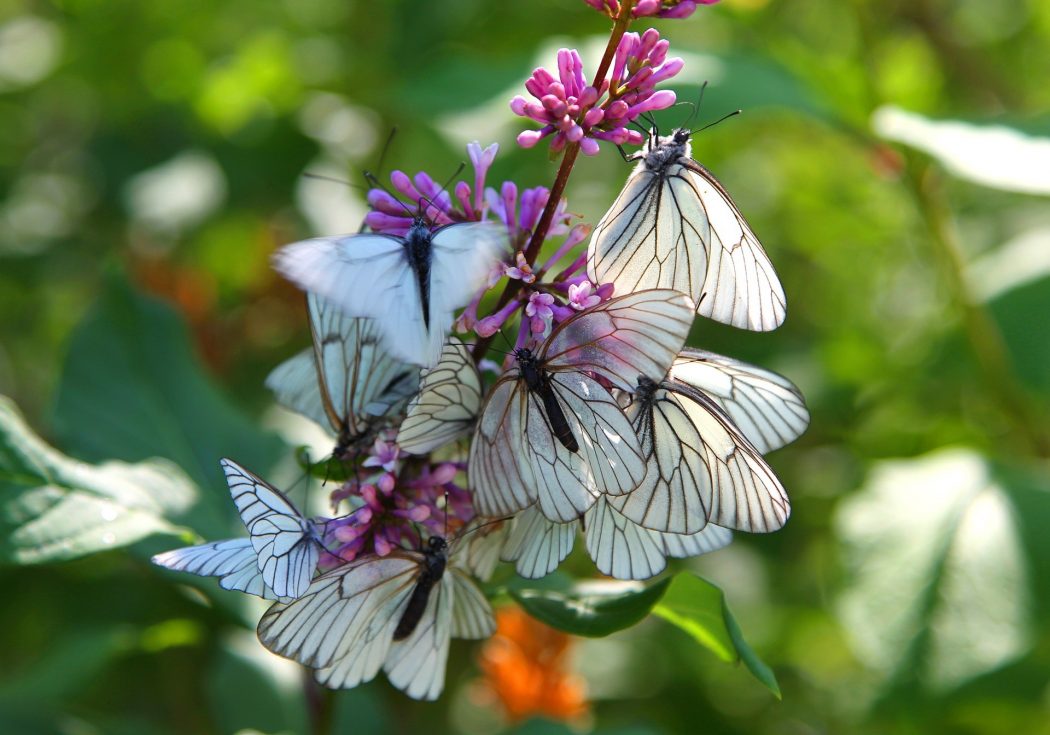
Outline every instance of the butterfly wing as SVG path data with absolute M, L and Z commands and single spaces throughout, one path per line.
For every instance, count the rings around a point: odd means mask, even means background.
M 406 639 L 392 643 L 382 668 L 392 684 L 414 699 L 435 700 L 443 689 L 446 665 L 453 624 L 453 611 L 456 591 L 453 572 L 448 569 L 432 590 L 421 618 L 412 632 Z
M 778 374 L 734 359 L 697 349 L 689 348 L 683 350 L 675 361 L 670 374 L 671 379 L 683 383 L 707 394 L 732 419 L 735 424 L 760 452 L 765 453 L 779 448 L 795 440 L 804 432 L 809 422 L 809 414 L 802 395 L 792 383 Z
M 640 526 L 619 513 L 606 498 L 601 498 L 585 516 L 585 542 L 589 554 L 601 573 L 618 579 L 631 580 L 647 579 L 660 573 L 666 566 L 666 557 L 684 558 L 710 552 L 727 545 L 732 537 L 729 530 L 710 524 L 695 534 L 683 535 L 657 532 Z
M 662 379 L 686 340 L 693 320 L 693 310 L 684 294 L 665 289 L 652 289 L 628 294 L 611 299 L 562 322 L 552 333 L 539 353 L 548 370 L 567 370 L 591 371 L 604 377 L 623 390 L 633 390 L 640 374 L 657 381 Z
M 611 498 L 612 505 L 631 521 L 656 531 L 685 534 L 697 533 L 709 522 L 724 527 L 758 533 L 774 531 L 783 526 L 789 514 L 789 503 L 783 487 L 761 455 L 711 398 L 701 392 L 680 384 L 664 383 L 649 402 L 636 401 L 626 409 L 639 434 L 643 451 L 649 459 L 647 477 L 637 490 L 622 498 Z
M 266 378 L 265 384 L 281 405 L 323 426 L 330 426 L 331 423 L 318 381 L 318 374 L 313 349 L 308 348 L 278 365 Z
M 687 204 L 682 210 L 682 215 L 707 250 L 708 262 L 702 290 L 698 300 L 697 313 L 720 322 L 755 331 L 769 331 L 781 325 L 786 315 L 786 297 L 775 270 L 763 248 L 728 193 L 711 172 L 691 159 L 686 159 L 673 184 Z
M 534 505 L 520 513 L 510 522 L 510 530 L 500 555 L 504 561 L 513 562 L 519 575 L 528 578 L 540 578 L 552 572 L 568 555 L 572 549 L 578 525 L 576 521 L 568 523 L 559 523 L 548 520 Z
M 476 418 L 482 402 L 482 389 L 480 377 L 468 349 L 459 339 L 451 336 L 443 349 L 441 359 L 435 367 L 423 371 L 418 394 L 409 403 L 406 416 L 399 429 L 397 440 L 400 449 L 413 454 L 425 454 L 455 439 L 469 431 Z
M 297 597 L 304 593 L 317 567 L 319 552 L 310 524 L 284 495 L 257 476 L 228 459 L 223 459 L 220 463 L 224 471 L 234 501 L 250 537 L 264 582 L 279 597 Z
M 386 557 L 364 556 L 317 577 L 302 596 L 290 602 L 274 604 L 263 616 L 258 627 L 258 637 L 265 647 L 275 653 L 316 669 L 318 681 L 332 688 L 351 688 L 374 677 L 383 665 L 393 641 L 393 634 L 415 585 L 423 558 L 421 554 L 397 551 Z
M 219 584 L 224 589 L 239 591 L 272 600 L 277 598 L 272 589 L 265 585 L 262 574 L 258 566 L 258 557 L 249 538 L 239 538 L 177 549 L 155 555 L 151 560 L 154 564 L 173 570 L 186 572 L 201 576 L 219 577 Z
M 528 410 L 528 391 L 513 369 L 500 378 L 491 391 L 477 422 L 471 444 L 468 468 L 469 478 L 478 512 L 485 517 L 507 516 L 529 506 L 535 499 L 532 473 L 528 465 L 520 460 L 519 454 Z
M 676 188 L 667 184 L 664 177 L 648 169 L 643 162 L 636 167 L 620 194 L 595 228 L 588 249 L 588 277 L 596 283 L 615 283 L 617 294 L 655 288 L 669 288 L 691 296 L 694 302 L 699 298 L 707 266 L 707 251 L 692 244 L 685 229 L 688 225 L 681 213 L 683 203 L 676 200 Z
M 454 592 L 452 611 L 452 624 L 451 635 L 455 638 L 478 640 L 489 637 L 495 632 L 495 622 L 491 605 L 474 582 L 458 568 L 452 567 L 445 573 L 450 579 Z

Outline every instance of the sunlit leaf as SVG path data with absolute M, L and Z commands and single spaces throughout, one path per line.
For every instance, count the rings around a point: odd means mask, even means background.
M 849 583 L 837 608 L 855 652 L 865 663 L 901 684 L 917 678 L 934 689 L 947 690 L 1014 660 L 1028 649 L 1030 642 L 1028 571 L 1008 490 L 999 481 L 986 459 L 967 449 L 947 449 L 913 460 L 888 461 L 876 466 L 863 490 L 842 505 L 835 524 L 844 547 Z
M 167 519 L 186 510 L 196 497 L 196 490 L 186 476 L 169 461 L 156 460 L 134 464 L 110 462 L 95 466 L 68 458 L 47 445 L 27 426 L 11 401 L 0 396 L 0 561 L 29 564 L 63 560 L 128 545 L 154 533 L 184 534 Z
M 653 613 L 682 629 L 701 645 L 710 650 L 722 660 L 728 662 L 742 661 L 749 671 L 777 697 L 781 697 L 780 689 L 773 672 L 755 653 L 744 639 L 739 627 L 727 606 L 722 590 L 694 574 L 683 573 L 674 577 L 665 594 L 653 609 Z
M 593 585 L 580 585 L 573 590 L 565 591 L 530 589 L 511 589 L 510 594 L 531 616 L 552 627 L 573 634 L 588 637 L 602 637 L 635 624 L 645 618 L 667 589 L 670 579 L 666 579 L 646 587 L 638 583 L 611 583 L 597 587 Z

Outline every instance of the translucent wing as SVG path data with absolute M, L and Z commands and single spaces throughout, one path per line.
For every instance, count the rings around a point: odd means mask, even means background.
M 623 390 L 633 390 L 640 374 L 660 381 L 685 342 L 693 319 L 693 310 L 684 294 L 665 289 L 653 289 L 624 295 L 600 304 L 561 323 L 551 334 L 540 355 L 548 369 L 553 371 L 566 369 L 592 371 L 606 378 Z
M 483 581 L 488 581 L 494 572 L 496 567 L 500 560 L 500 555 L 508 534 L 508 521 L 491 522 L 471 532 L 464 556 L 464 565 L 474 576 Z
M 488 601 L 474 582 L 465 574 L 453 566 L 445 575 L 451 578 L 454 591 L 454 596 L 452 612 L 452 637 L 466 639 L 482 639 L 492 635 L 495 631 L 495 622 L 492 609 Z
M 152 556 L 151 562 L 167 568 L 199 575 L 219 577 L 219 583 L 222 588 L 244 592 L 271 600 L 278 599 L 272 590 L 264 584 L 262 574 L 258 567 L 258 558 L 250 539 L 243 538 L 222 541 L 177 549 Z
M 443 350 L 441 359 L 435 367 L 423 370 L 418 394 L 409 403 L 406 416 L 399 429 L 397 442 L 401 449 L 412 454 L 425 454 L 457 438 L 470 430 L 480 408 L 482 400 L 481 380 L 469 351 L 459 339 L 450 337 Z
M 554 570 L 571 552 L 578 526 L 577 522 L 559 523 L 548 520 L 536 507 L 530 507 L 520 513 L 511 521 L 510 530 L 500 556 L 504 561 L 515 562 L 517 572 L 522 576 L 528 578 L 537 578 L 545 576 Z
M 700 314 L 745 329 L 768 331 L 782 324 L 786 312 L 784 291 L 766 253 L 724 188 L 707 169 L 690 159 L 688 145 L 669 162 L 671 140 L 663 137 L 655 144 L 655 153 L 645 156 L 628 179 L 626 186 L 596 227 L 588 249 L 588 275 L 594 282 L 614 282 L 618 294 L 652 288 L 671 288 L 688 294 Z
M 519 455 L 528 407 L 528 391 L 513 371 L 500 378 L 489 394 L 476 427 L 471 444 L 468 468 L 470 484 L 475 493 L 474 500 L 480 514 L 487 517 L 498 517 L 510 515 L 529 506 L 535 499 L 532 474 L 527 464 L 522 463 Z
M 257 476 L 228 459 L 223 459 L 220 463 L 224 471 L 233 499 L 248 532 L 264 582 L 279 597 L 297 597 L 304 593 L 316 570 L 319 556 L 319 550 L 312 524 L 304 518 L 284 495 Z
M 313 346 L 312 351 L 299 354 L 277 367 L 267 379 L 267 384 L 282 404 L 332 429 L 338 435 L 341 449 L 368 437 L 378 418 L 399 413 L 418 386 L 418 368 L 392 358 L 382 346 L 378 328 L 374 320 L 346 316 L 329 302 L 315 295 L 307 295 Z
M 776 272 L 764 250 L 728 193 L 709 170 L 691 159 L 685 165 L 680 179 L 689 183 L 676 184 L 683 197 L 688 197 L 691 190 L 700 206 L 696 210 L 703 213 L 702 217 L 693 216 L 691 223 L 697 230 L 700 241 L 707 244 L 709 262 L 697 309 L 699 314 L 727 324 L 756 331 L 769 331 L 781 325 L 786 315 L 786 298 Z
M 667 557 L 683 558 L 695 556 L 722 548 L 732 540 L 730 531 L 710 523 L 697 533 L 689 535 L 670 534 L 650 530 L 634 523 L 618 512 L 605 498 L 601 498 L 584 517 L 586 547 L 597 567 L 602 573 L 618 579 L 633 580 L 648 579 L 664 570 Z
M 670 378 L 705 392 L 732 419 L 735 424 L 760 452 L 765 453 L 779 448 L 795 440 L 804 432 L 809 422 L 809 414 L 802 395 L 790 381 L 776 373 L 723 356 L 697 349 L 687 348 L 682 351 L 672 367 Z
M 319 682 L 334 688 L 350 688 L 375 676 L 383 665 L 392 644 L 394 631 L 415 585 L 423 555 L 406 552 L 395 552 L 386 557 L 366 556 L 319 576 L 313 580 L 303 595 L 291 602 L 274 604 L 263 616 L 258 627 L 258 636 L 263 645 L 275 653 L 316 669 Z
M 789 503 L 784 489 L 761 455 L 711 398 L 701 392 L 680 384 L 665 383 L 648 399 L 635 400 L 626 410 L 638 432 L 643 451 L 649 459 L 646 479 L 637 490 L 622 498 L 611 498 L 610 503 L 631 521 L 656 531 L 686 534 L 698 533 L 709 521 L 719 526 L 753 532 L 769 532 L 781 528 L 789 515 Z

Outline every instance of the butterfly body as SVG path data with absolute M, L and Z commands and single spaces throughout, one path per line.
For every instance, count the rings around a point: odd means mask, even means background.
M 579 445 L 571 430 L 563 409 L 557 399 L 549 378 L 545 373 L 534 354 L 526 347 L 515 352 L 521 377 L 531 393 L 540 397 L 544 406 L 545 415 L 552 431 L 563 446 L 571 452 L 575 453 L 579 451 Z
M 404 611 L 393 634 L 393 640 L 398 641 L 408 638 L 418 625 L 425 611 L 434 586 L 440 582 L 444 574 L 448 558 L 448 548 L 445 539 L 433 536 L 429 541 L 429 548 L 423 551 L 424 558 L 420 573 Z
M 417 218 L 405 236 L 404 247 L 409 264 L 417 279 L 424 324 L 428 330 L 430 326 L 430 289 L 432 246 L 432 234 L 430 229 L 423 220 Z

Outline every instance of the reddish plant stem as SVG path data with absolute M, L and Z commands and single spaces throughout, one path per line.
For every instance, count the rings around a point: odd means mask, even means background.
M 552 222 L 580 150 L 580 144 L 577 142 L 566 145 L 558 171 L 543 212 L 523 253 L 526 260 L 530 266 L 535 263 Z M 608 71 L 620 41 L 632 21 L 633 0 L 624 0 L 614 24 L 608 43 L 591 85 L 598 88 Z M 509 281 L 498 299 L 494 312 L 498 311 L 514 298 L 523 285 L 522 281 L 514 279 Z M 479 363 L 486 353 L 494 336 L 480 337 L 473 350 L 473 357 L 475 364 Z

